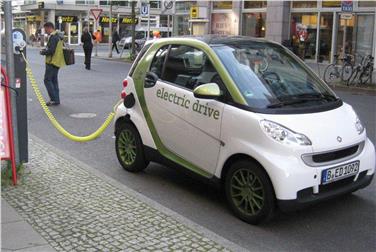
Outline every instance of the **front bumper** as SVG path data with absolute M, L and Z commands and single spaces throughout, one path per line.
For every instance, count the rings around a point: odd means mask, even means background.
M 349 177 L 347 182 L 346 179 L 342 180 L 327 185 L 328 188 L 323 188 L 318 194 L 314 194 L 312 188 L 307 188 L 302 190 L 297 193 L 297 199 L 291 200 L 278 200 L 278 205 L 280 210 L 285 212 L 298 210 L 312 205 L 323 201 L 331 199 L 340 195 L 346 194 L 368 186 L 371 182 L 373 178 L 374 174 L 366 175 L 367 171 L 362 171 L 364 172 L 360 173 L 358 179 L 355 181 L 348 181 L 354 178 Z

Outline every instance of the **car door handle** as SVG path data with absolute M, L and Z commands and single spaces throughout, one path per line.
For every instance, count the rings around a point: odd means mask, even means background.
M 145 76 L 144 83 L 144 87 L 147 88 L 153 87 L 156 83 L 159 78 L 158 75 L 152 72 L 147 72 Z

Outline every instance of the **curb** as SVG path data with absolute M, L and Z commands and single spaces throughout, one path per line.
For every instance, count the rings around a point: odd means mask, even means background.
M 358 87 L 349 86 L 341 85 L 327 85 L 331 88 L 337 91 L 352 92 L 356 92 L 360 94 L 363 94 L 376 96 L 376 88 Z

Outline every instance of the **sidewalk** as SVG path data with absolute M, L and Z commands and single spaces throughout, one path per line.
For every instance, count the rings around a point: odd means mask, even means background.
M 29 146 L 31 158 L 25 170 L 24 182 L 16 187 L 9 187 L 2 190 L 3 211 L 2 232 L 2 251 L 10 251 L 23 248 L 21 242 L 28 245 L 28 249 L 19 251 L 71 251 L 244 251 L 246 250 L 151 200 L 109 177 L 71 157 L 54 147 L 31 135 Z M 8 227 L 14 223 L 18 223 L 23 227 L 19 229 Z M 18 238 L 18 245 L 13 239 Z M 13 248 L 10 244 L 16 244 Z

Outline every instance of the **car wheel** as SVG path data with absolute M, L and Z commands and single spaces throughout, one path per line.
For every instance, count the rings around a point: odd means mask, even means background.
M 225 178 L 225 192 L 228 203 L 231 209 L 237 217 L 246 222 L 252 224 L 257 224 L 263 221 L 270 219 L 273 215 L 275 208 L 275 197 L 272 185 L 267 175 L 260 165 L 253 161 L 249 160 L 240 160 L 234 163 L 233 163 Z
M 117 157 L 120 163 L 125 170 L 132 172 L 138 172 L 143 170 L 147 167 L 148 163 L 145 159 L 142 141 L 138 132 L 136 128 L 132 125 L 128 123 L 124 123 L 116 130 L 116 137 L 115 144 Z

